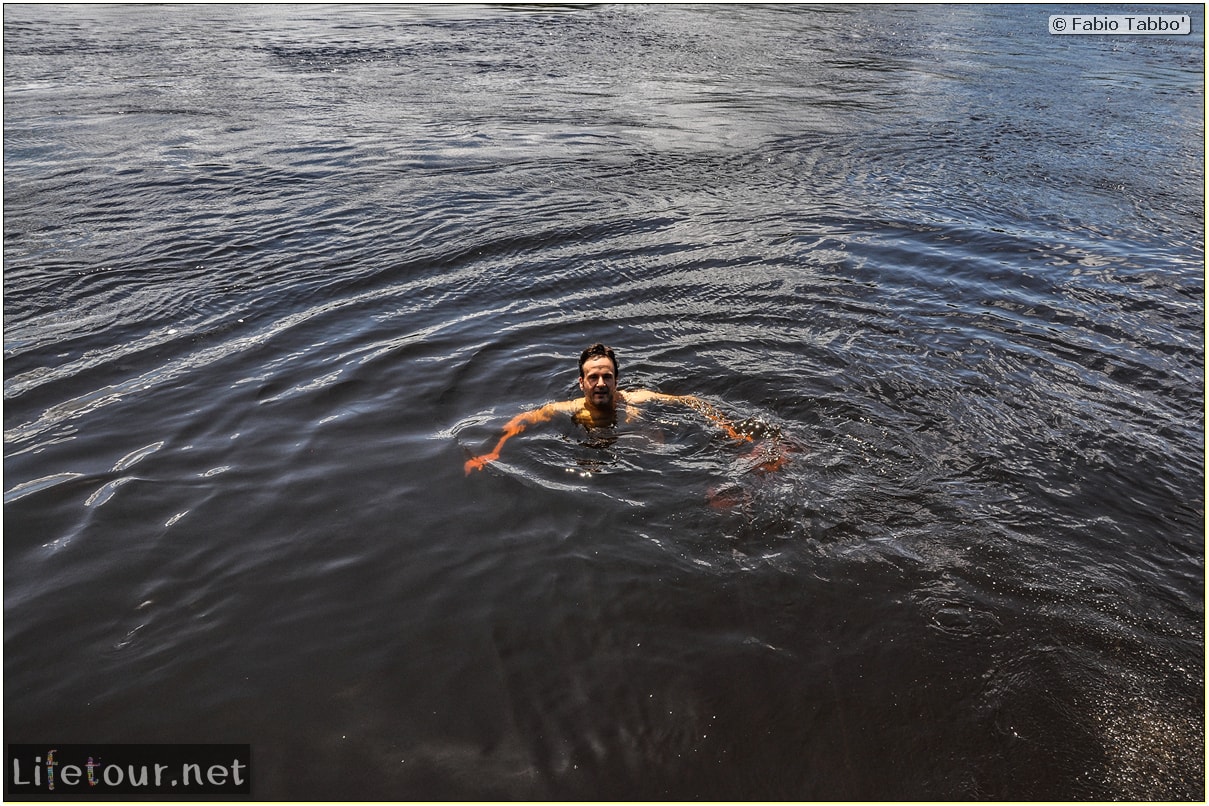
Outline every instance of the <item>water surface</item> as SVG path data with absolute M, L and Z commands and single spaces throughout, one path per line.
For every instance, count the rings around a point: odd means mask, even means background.
M 1204 794 L 1204 17 L 1196 6 L 1192 36 L 1050 37 L 1047 7 L 641 6 L 530 7 L 180 6 L 4 6 L 5 737 L 7 742 L 251 742 L 255 797 L 269 799 L 1201 799 Z M 686 408 L 652 406 L 641 420 L 592 434 L 561 420 L 526 432 L 486 472 L 464 475 L 465 458 L 488 449 L 513 413 L 575 394 L 575 357 L 597 340 L 619 350 L 622 385 L 701 396 L 728 413 L 755 441 L 733 441 Z

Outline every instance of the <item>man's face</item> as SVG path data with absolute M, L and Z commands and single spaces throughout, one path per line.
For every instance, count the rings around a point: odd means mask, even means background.
M 613 408 L 617 381 L 613 363 L 607 356 L 599 356 L 590 359 L 583 364 L 581 377 L 579 381 L 581 389 L 588 403 L 597 408 Z

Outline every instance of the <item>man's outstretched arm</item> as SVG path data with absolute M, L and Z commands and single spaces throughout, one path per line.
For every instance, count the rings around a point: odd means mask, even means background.
M 742 432 L 719 410 L 711 404 L 694 396 L 675 396 L 652 392 L 645 392 L 644 396 L 633 402 L 642 402 L 648 400 L 656 400 L 683 404 L 701 413 L 733 439 L 755 443 L 753 436 Z M 744 457 L 749 461 L 755 460 L 757 462 L 751 470 L 762 475 L 779 471 L 789 463 L 791 453 L 801 449 L 781 444 L 775 440 L 765 440 L 756 446 Z
M 702 414 L 728 434 L 731 438 L 749 442 L 753 441 L 753 436 L 738 431 L 734 424 L 719 410 L 711 404 L 693 396 L 684 396 L 682 402 Z
M 751 442 L 752 437 L 737 430 L 733 423 L 719 410 L 711 404 L 692 395 L 671 395 L 645 390 L 640 390 L 626 393 L 625 398 L 628 403 L 639 404 L 651 401 L 656 401 L 681 404 L 696 410 L 734 439 Z
M 467 475 L 474 470 L 482 470 L 486 464 L 499 458 L 503 446 L 508 439 L 524 431 L 528 425 L 536 424 L 550 420 L 559 412 L 572 410 L 571 404 L 561 403 L 550 403 L 539 408 L 516 415 L 504 426 L 503 433 L 492 451 L 470 459 L 465 463 L 465 471 Z

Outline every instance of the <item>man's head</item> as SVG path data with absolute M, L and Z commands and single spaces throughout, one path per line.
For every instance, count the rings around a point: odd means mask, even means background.
M 612 363 L 615 378 L 619 373 L 619 366 L 613 349 L 600 343 L 597 343 L 584 350 L 581 354 L 579 361 L 579 372 L 581 379 L 585 373 L 584 366 L 590 359 L 604 357 L 609 359 Z
M 599 409 L 612 409 L 615 405 L 615 399 L 617 386 L 618 364 L 614 351 L 610 348 L 598 343 L 584 350 L 579 360 L 579 384 L 589 406 Z

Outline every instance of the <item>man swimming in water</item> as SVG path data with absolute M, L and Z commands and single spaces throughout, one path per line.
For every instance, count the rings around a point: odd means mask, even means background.
M 751 442 L 752 437 L 737 430 L 723 414 L 710 404 L 693 396 L 670 395 L 647 390 L 620 391 L 617 387 L 619 368 L 613 349 L 597 343 L 584 350 L 579 359 L 579 385 L 584 397 L 570 401 L 550 403 L 539 408 L 516 415 L 504 427 L 503 434 L 491 452 L 469 459 L 465 465 L 466 474 L 484 468 L 486 464 L 499 458 L 502 447 L 507 440 L 525 430 L 526 426 L 548 421 L 560 413 L 571 414 L 575 422 L 587 428 L 611 426 L 616 423 L 618 408 L 624 410 L 627 423 L 639 416 L 635 406 L 654 401 L 681 404 L 694 409 L 716 424 L 732 438 Z

